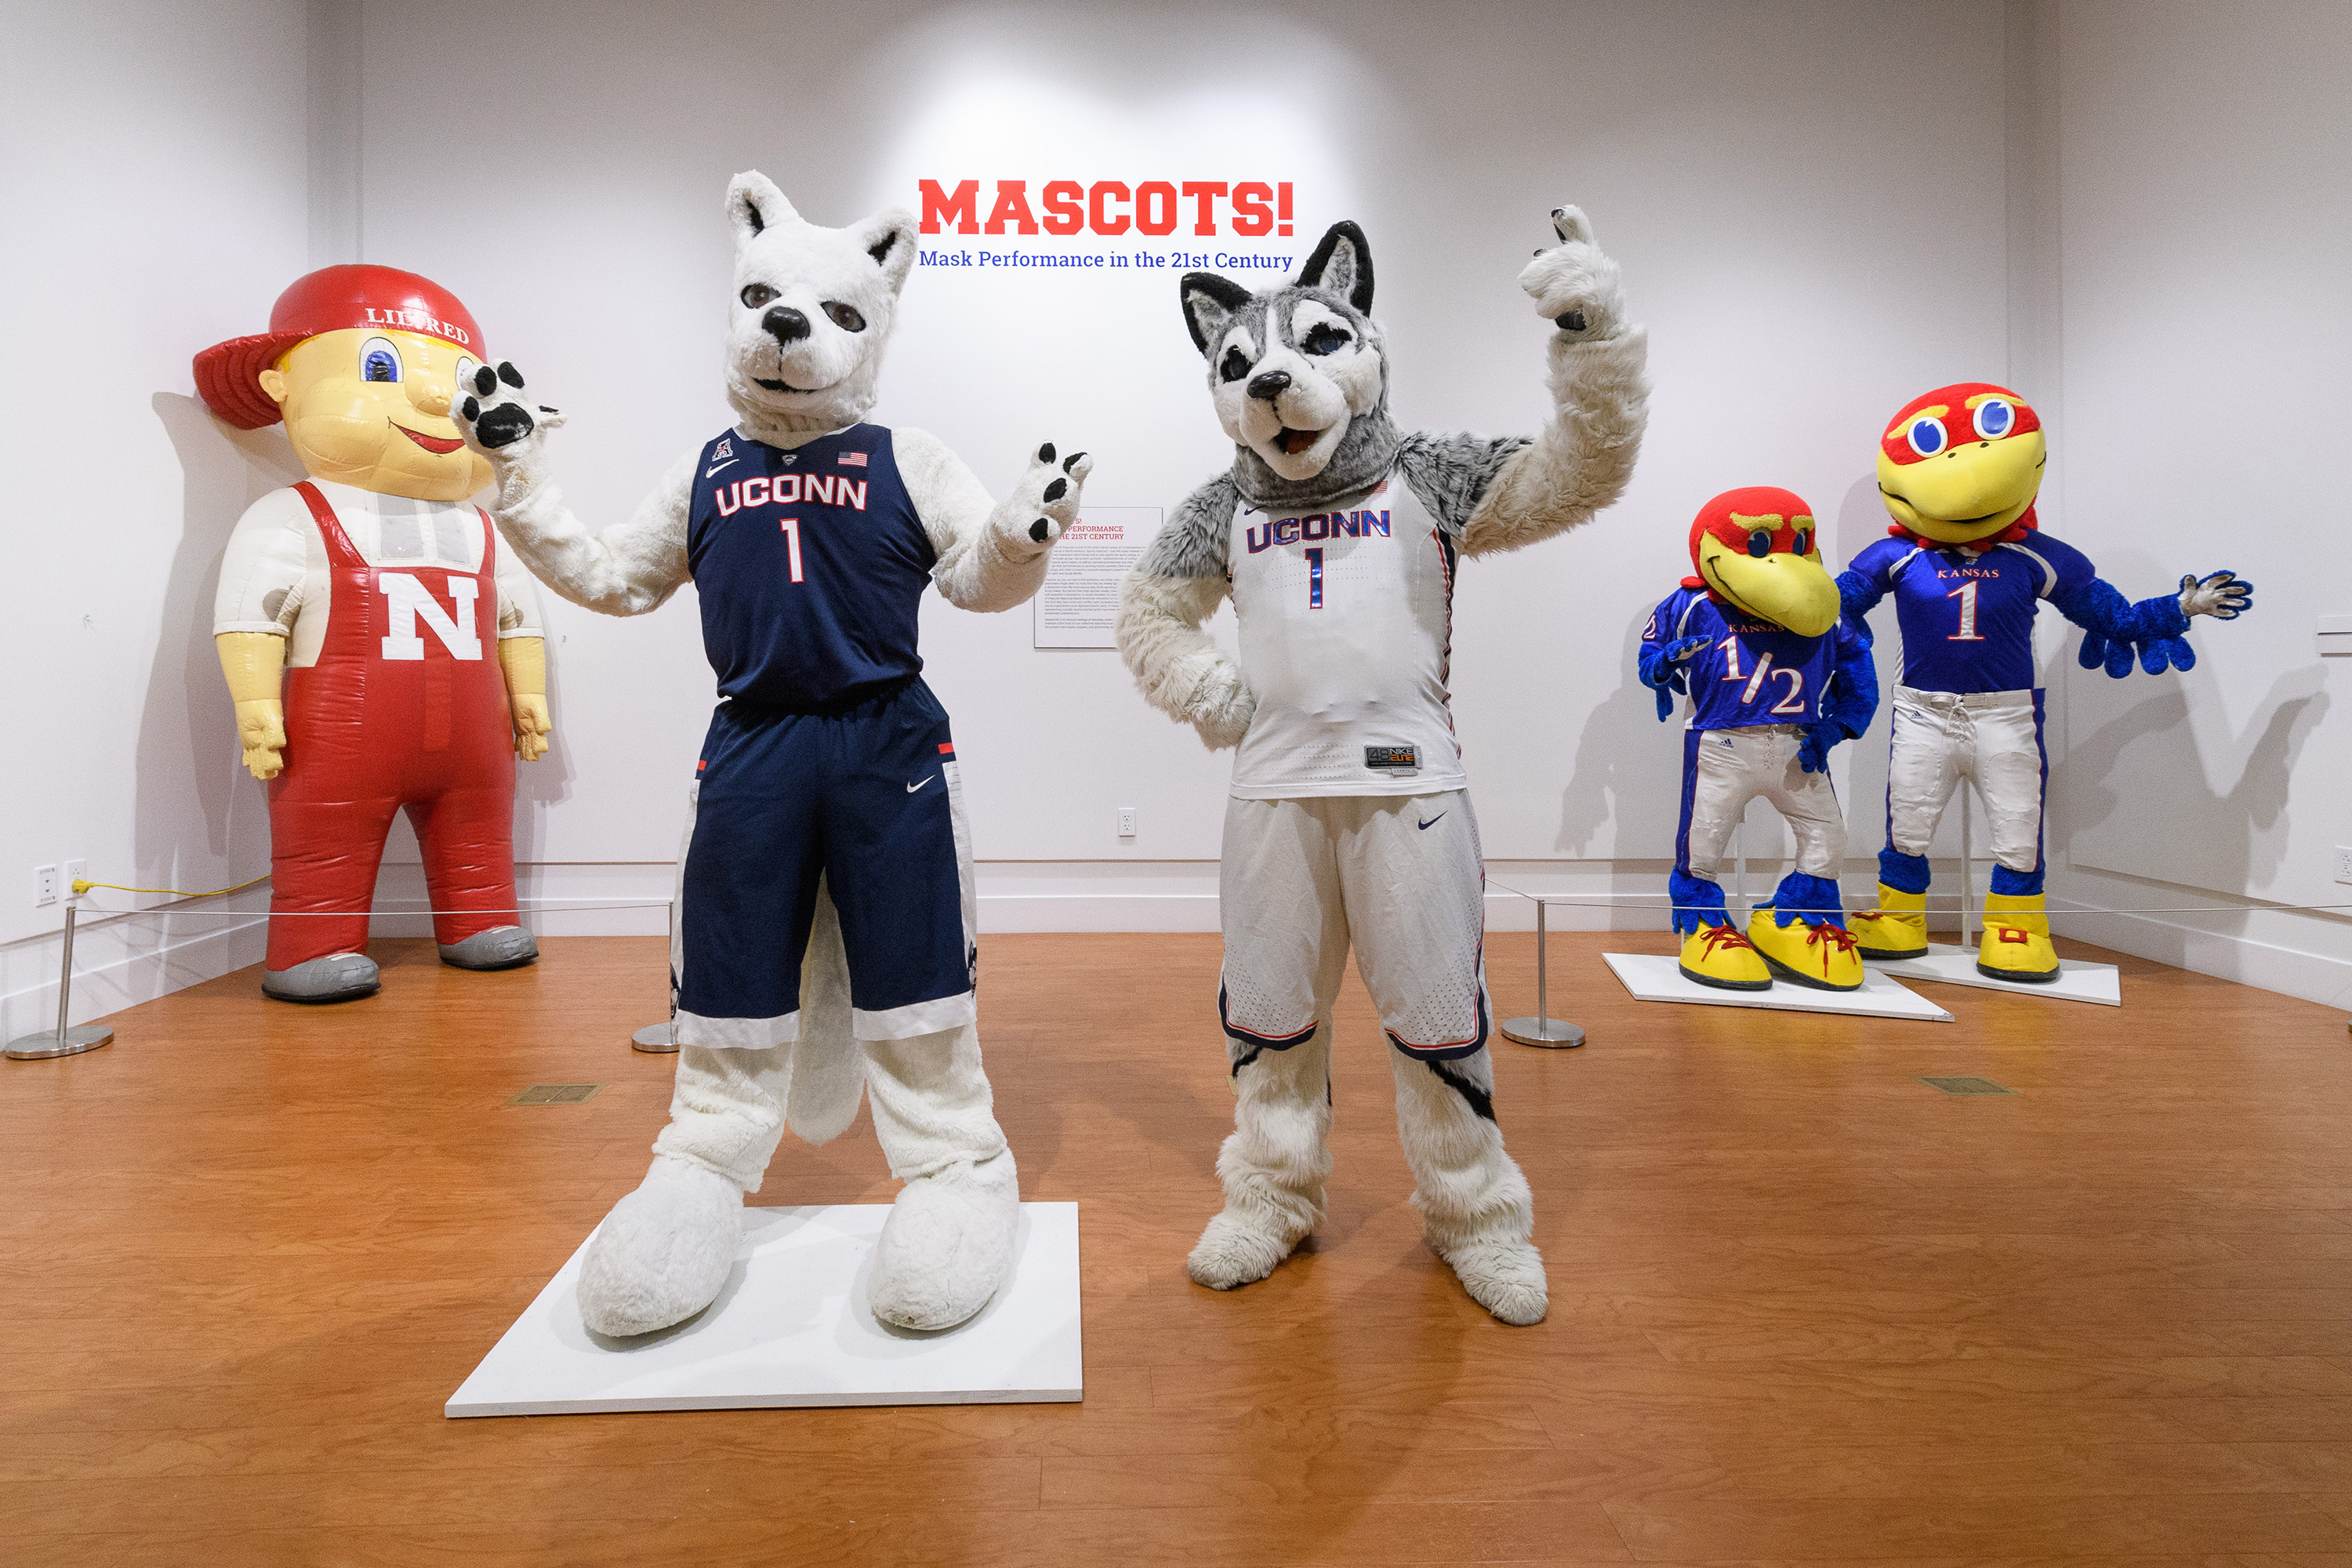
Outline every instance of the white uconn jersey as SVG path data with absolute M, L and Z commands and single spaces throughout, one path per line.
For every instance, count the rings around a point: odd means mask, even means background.
M 1417 795 L 1463 788 L 1466 783 L 1452 723 L 1447 689 L 1454 546 L 1399 475 L 1344 510 L 1269 515 L 1243 506 L 1235 514 L 1228 542 L 1228 574 L 1239 624 L 1241 668 L 1257 701 L 1234 765 L 1230 793 L 1243 800 L 1342 795 Z

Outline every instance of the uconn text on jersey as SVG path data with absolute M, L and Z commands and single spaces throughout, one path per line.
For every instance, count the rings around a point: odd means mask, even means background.
M 1244 529 L 1247 552 L 1255 554 L 1275 545 L 1339 537 L 1391 536 L 1391 513 L 1386 510 L 1376 511 L 1357 510 L 1346 513 L 1333 512 L 1279 519 Z

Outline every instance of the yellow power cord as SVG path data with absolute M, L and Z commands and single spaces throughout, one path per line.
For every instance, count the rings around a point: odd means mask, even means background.
M 73 895 L 78 897 L 94 889 L 103 889 L 134 893 L 164 895 L 184 898 L 204 898 L 236 892 L 269 879 L 270 872 L 234 886 L 205 891 L 192 891 L 163 888 L 142 888 L 92 881 L 85 879 L 75 879 L 70 885 Z

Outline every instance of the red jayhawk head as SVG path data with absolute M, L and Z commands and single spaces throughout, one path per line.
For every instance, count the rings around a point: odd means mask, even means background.
M 1804 636 L 1823 636 L 1835 625 L 1842 607 L 1836 585 L 1821 563 L 1813 510 L 1793 491 L 1760 485 L 1727 491 L 1708 501 L 1696 515 L 1690 534 L 1690 554 L 1697 576 L 1685 580 L 1691 587 L 1704 586 L 1727 605 Z
M 1900 531 L 1927 541 L 1954 544 L 1984 542 L 2033 528 L 2032 511 L 2046 461 L 2046 445 L 2039 416 L 2019 395 L 1997 384 L 1971 383 L 1944 386 L 1915 399 L 1898 413 L 1882 437 L 1876 474 L 1883 499 Z

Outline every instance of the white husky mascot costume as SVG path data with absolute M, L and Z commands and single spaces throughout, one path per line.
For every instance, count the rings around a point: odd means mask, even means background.
M 1448 643 L 1455 563 L 1549 539 L 1614 502 L 1630 479 L 1646 417 L 1645 334 L 1627 319 L 1616 265 L 1598 248 L 1580 212 L 1554 211 L 1559 245 L 1538 253 L 1518 279 L 1549 325 L 1553 417 L 1535 439 L 1400 432 L 1391 419 L 1382 331 L 1370 317 L 1373 275 L 1363 232 L 1349 222 L 1330 229 L 1293 283 L 1263 295 L 1212 273 L 1183 278 L 1181 300 L 1222 424 L 1237 447 L 1233 468 L 1189 496 L 1125 584 L 1118 640 L 1147 698 L 1219 748 L 1237 745 L 1220 867 L 1224 955 L 1219 1005 L 1239 1105 L 1217 1164 L 1226 1200 L 1188 1258 L 1192 1279 L 1223 1289 L 1265 1279 L 1322 1217 L 1328 1173 L 1330 1016 L 1350 943 L 1391 1046 L 1401 1132 L 1430 1243 L 1478 1302 L 1508 1324 L 1539 1321 L 1548 1303 L 1527 1181 L 1505 1150 L 1495 1117 L 1483 952 L 1483 858 L 1449 710 Z M 1200 629 L 1228 595 L 1239 618 L 1238 666 Z
M 1008 1275 L 1019 1215 L 1015 1163 L 995 1121 L 977 1037 L 973 905 L 968 836 L 948 719 L 919 675 L 918 606 L 927 586 L 966 609 L 1006 610 L 1034 594 L 1052 545 L 1075 518 L 1088 461 L 1039 447 L 1010 499 L 998 505 L 943 444 L 920 431 L 864 424 L 917 241 L 914 216 L 894 208 L 840 230 L 805 223 L 771 180 L 754 172 L 734 178 L 726 203 L 736 234 L 725 386 L 737 422 L 672 465 L 628 523 L 593 536 L 564 506 L 543 446 L 555 411 L 526 402 L 511 364 L 480 372 L 453 416 L 495 470 L 499 530 L 539 577 L 572 602 L 611 615 L 644 614 L 692 579 L 721 699 L 700 757 L 680 876 L 679 942 L 672 959 L 680 1048 L 671 1116 L 644 1184 L 615 1205 L 585 1258 L 578 1293 L 588 1327 L 614 1336 L 676 1324 L 714 1300 L 739 1249 L 742 1197 L 757 1190 L 784 1126 L 818 1143 L 849 1125 L 864 1086 L 892 1173 L 906 1183 L 877 1245 L 868 1297 L 877 1316 L 909 1329 L 944 1329 L 978 1313 Z

